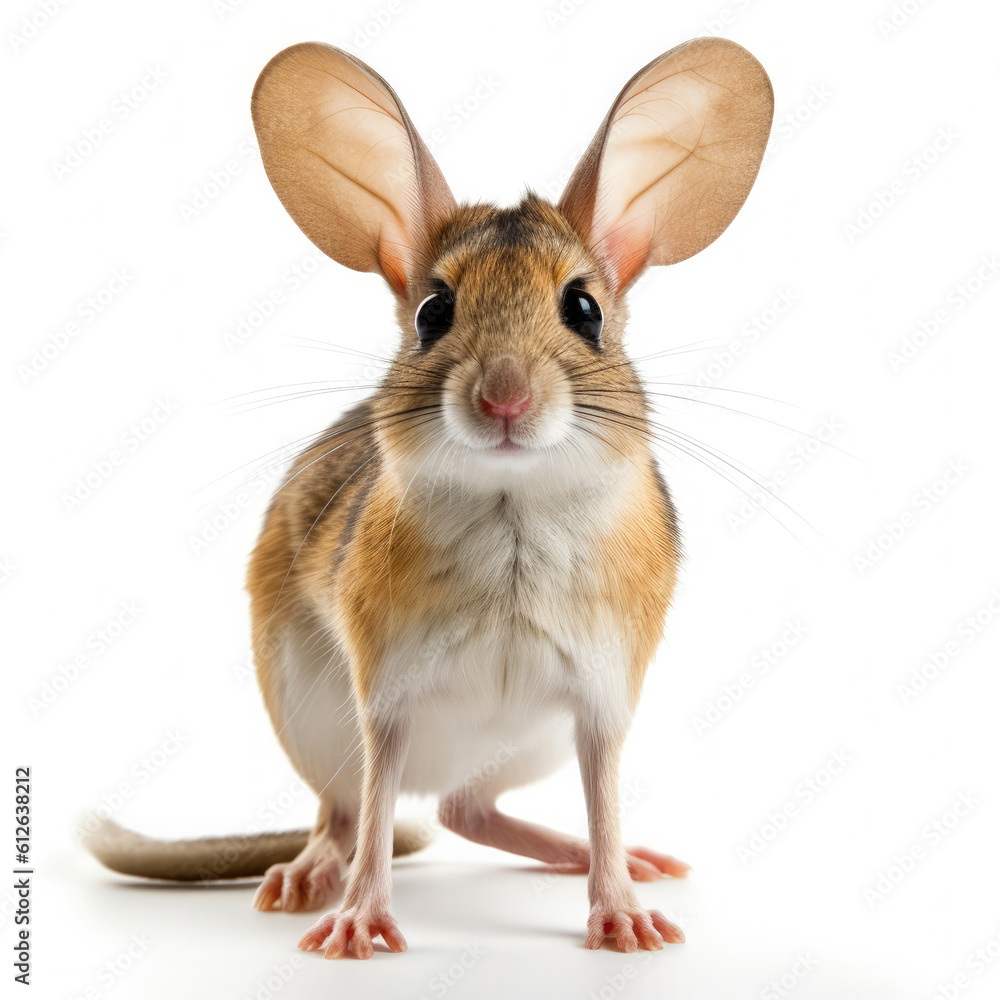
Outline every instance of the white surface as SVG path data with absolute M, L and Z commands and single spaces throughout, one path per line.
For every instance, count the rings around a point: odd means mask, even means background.
M 793 404 L 716 391 L 703 398 L 791 425 L 793 432 L 716 407 L 663 399 L 663 418 L 768 476 L 784 470 L 790 478 L 764 511 L 734 531 L 741 493 L 682 456 L 663 460 L 686 530 L 688 561 L 665 643 L 650 675 L 623 769 L 627 839 L 671 851 L 696 866 L 687 882 L 639 887 L 640 898 L 679 918 L 689 942 L 650 959 L 584 951 L 585 880 L 545 881 L 529 864 L 447 837 L 397 868 L 395 910 L 411 951 L 334 965 L 309 955 L 278 996 L 442 996 L 440 980 L 469 944 L 485 951 L 447 996 L 924 998 L 965 974 L 961 998 L 996 996 L 1000 963 L 978 965 L 975 950 L 998 945 L 997 646 L 995 618 L 966 642 L 961 622 L 987 607 L 999 582 L 997 547 L 996 280 L 965 300 L 958 289 L 997 247 L 996 7 L 983 3 L 663 3 L 589 0 L 555 26 L 545 18 L 557 0 L 491 6 L 407 0 L 360 54 L 393 84 L 426 137 L 458 196 L 514 201 L 525 183 L 554 196 L 621 85 L 640 65 L 683 39 L 721 29 L 760 57 L 774 82 L 779 120 L 803 106 L 801 128 L 780 127 L 755 189 L 732 228 L 700 257 L 648 275 L 633 293 L 632 344 L 636 357 L 705 340 L 727 346 L 782 293 L 794 301 L 717 383 Z M 6 279 L 2 400 L 7 460 L 0 553 L 12 567 L 1 586 L 6 639 L 5 768 L 30 762 L 34 777 L 34 996 L 252 998 L 313 918 L 249 912 L 250 887 L 183 889 L 125 885 L 72 844 L 73 819 L 118 790 L 120 822 L 166 837 L 309 824 L 313 811 L 270 732 L 249 672 L 243 568 L 277 471 L 243 485 L 269 450 L 317 430 L 354 392 L 248 408 L 291 382 L 374 377 L 362 359 L 297 346 L 297 336 L 385 354 L 393 344 L 390 296 L 377 279 L 321 262 L 285 215 L 250 151 L 249 94 L 257 72 L 280 47 L 309 37 L 347 45 L 381 3 L 235 3 L 224 17 L 209 0 L 157 6 L 106 1 L 67 5 L 24 47 L 7 46 L 2 264 Z M 508 810 L 579 833 L 585 828 L 579 781 L 574 769 L 504 800 Z M 711 348 L 647 362 L 649 378 L 689 381 L 716 358 Z M 125 459 L 85 503 L 68 513 L 62 495 L 116 447 Z M 959 655 L 907 706 L 896 687 L 949 641 Z M 27 385 L 17 367 L 75 317 L 82 332 Z M 115 126 L 81 165 L 59 181 L 51 165 L 104 116 Z M 286 300 L 246 343 L 229 352 L 223 340 L 275 288 Z M 899 373 L 887 356 L 941 308 L 948 322 Z M 739 847 L 786 805 L 796 814 L 758 857 L 740 860 Z M 91 661 L 52 704 L 34 713 L 29 703 L 80 652 Z M 924 853 L 885 898 L 869 906 L 864 891 L 915 846 Z M 791 622 L 808 631 L 763 677 L 753 665 L 756 651 L 779 640 Z M 828 418 L 842 429 L 799 470 L 785 456 Z M 76 309 L 119 269 L 132 277 L 89 325 Z M 913 525 L 864 573 L 854 558 L 909 511 Z M 694 724 L 745 673 L 753 682 L 719 722 L 699 734 Z M 239 168 L 223 191 L 187 222 L 180 211 L 233 160 Z M 853 242 L 844 227 L 895 182 L 895 202 Z M 152 67 L 167 75 L 124 119 L 114 102 Z M 131 600 L 142 610 L 111 646 L 95 654 L 96 634 Z M 913 499 L 955 462 L 968 469 L 924 512 Z M 177 408 L 134 450 L 128 430 L 166 399 Z M 978 804 L 935 844 L 933 827 L 968 792 Z M 119 977 L 100 970 L 126 953 L 133 933 L 149 943 Z M 955 136 L 924 170 L 912 163 L 941 131 Z M 199 554 L 190 543 L 215 516 L 225 527 Z M 877 24 L 897 7 L 916 10 L 885 38 Z M 19 4 L 2 19 L 11 33 L 41 5 Z M 807 801 L 834 753 L 851 760 Z M 456 129 L 450 106 L 467 98 L 481 103 Z M 311 275 L 296 290 L 283 275 L 305 261 Z M 13 938 L 8 896 L 2 900 L 5 953 Z M 801 953 L 817 963 L 798 979 L 792 972 Z

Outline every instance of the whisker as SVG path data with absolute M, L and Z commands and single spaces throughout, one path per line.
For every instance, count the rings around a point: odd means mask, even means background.
M 249 460 L 221 475 L 193 491 L 192 496 L 237 473 L 241 470 L 252 464 L 265 461 L 271 456 L 287 450 L 289 454 L 289 460 L 302 451 L 312 447 L 321 442 L 328 429 L 322 431 L 314 432 L 281 445 L 265 453 L 265 454 Z M 306 447 L 301 447 L 311 439 L 312 443 Z M 245 482 L 251 481 L 257 476 L 255 475 Z
M 295 552 L 280 586 L 273 605 L 265 621 L 270 619 L 277 607 L 286 584 L 296 561 L 312 531 L 316 526 L 336 497 L 342 490 L 354 477 L 358 473 L 377 457 L 376 451 L 357 467 L 340 485 L 333 493 L 314 520 L 307 531 Z
M 720 463 L 751 482 L 780 504 L 819 537 L 823 538 L 823 534 L 803 516 L 757 478 L 758 473 L 748 467 L 722 452 L 691 436 L 674 428 L 656 427 L 645 420 L 607 407 L 594 406 L 590 404 L 578 404 L 581 408 L 601 414 L 600 418 L 640 433 L 663 447 L 673 447 L 699 461 L 724 479 L 752 502 L 764 510 L 801 543 L 800 539 L 764 505 L 759 503 L 740 483 L 708 460 Z
M 354 384 L 354 379 L 330 379 L 328 380 L 315 380 L 297 383 L 292 383 L 267 387 L 261 387 L 218 400 L 213 404 L 216 405 L 231 402 L 244 397 L 271 391 L 297 388 L 305 386 L 327 386 L 344 385 L 349 383 Z
M 717 339 L 694 342 L 643 356 L 623 359 L 617 362 L 589 368 L 582 366 L 569 366 L 568 370 L 570 374 L 579 377 L 586 377 L 594 374 L 598 374 L 624 367 L 632 367 L 648 361 L 656 360 L 665 357 L 674 356 L 706 350 L 714 347 L 723 346 L 725 341 Z
M 325 452 L 293 474 L 275 490 L 273 496 L 275 496 L 303 472 L 318 462 L 323 460 L 341 448 L 354 442 L 346 441 Z M 419 426 L 423 423 L 435 418 L 430 414 L 418 414 L 423 419 L 413 421 L 411 426 Z M 398 421 L 394 421 L 394 424 L 405 422 L 402 420 Z M 403 414 L 407 417 L 412 414 Z
M 386 396 L 401 395 L 405 392 L 417 393 L 426 391 L 426 387 L 419 385 L 400 385 L 386 386 L 380 384 L 360 385 L 339 386 L 319 389 L 301 390 L 297 392 L 279 395 L 268 399 L 251 401 L 223 408 L 229 412 L 246 413 L 278 403 L 313 397 L 326 394 L 355 391 L 379 391 Z
M 402 417 L 414 412 L 416 408 L 409 408 L 378 417 L 365 419 L 348 425 L 335 424 L 321 431 L 293 441 L 274 449 L 262 457 L 263 464 L 256 467 L 250 476 L 224 493 L 224 497 L 249 484 L 274 469 L 287 464 L 299 456 L 342 435 L 360 433 L 376 426 L 379 421 L 387 422 L 396 417 Z M 254 458 L 200 488 L 198 492 L 236 473 L 259 460 Z M 198 510 L 203 510 L 219 500 L 204 503 Z M 438 404 L 432 404 L 426 409 L 436 409 Z M 269 461 L 268 456 L 276 456 Z
M 704 391 L 733 393 L 763 400 L 782 406 L 790 407 L 801 411 L 802 408 L 796 404 L 765 395 L 731 387 L 715 386 L 700 386 L 694 383 L 682 382 L 675 382 L 663 380 L 644 380 L 644 385 L 652 385 L 684 387 L 688 387 Z M 694 402 L 701 402 L 698 398 L 682 397 Z
M 768 417 L 711 400 L 693 399 L 675 394 L 660 392 L 647 393 L 642 390 L 596 388 L 593 389 L 574 390 L 574 396 L 601 395 L 614 395 L 619 392 L 625 394 L 646 396 L 650 395 L 666 398 L 676 399 L 682 402 L 692 402 L 724 410 L 733 414 L 760 421 L 775 427 L 792 436 L 801 437 L 842 454 L 857 461 L 865 461 L 829 442 L 824 442 L 809 433 Z
M 302 343 L 292 345 L 310 349 L 317 349 L 362 358 L 382 364 L 388 369 L 395 365 L 423 374 L 426 367 L 408 363 L 397 355 L 393 357 L 378 355 L 341 345 L 335 345 L 321 340 L 301 337 L 296 338 Z
M 363 386 L 353 386 L 331 387 L 322 389 L 302 390 L 297 392 L 278 395 L 270 398 L 247 401 L 228 406 L 220 407 L 226 412 L 241 414 L 250 413 L 260 409 L 281 403 L 305 399 L 323 395 L 333 395 L 337 393 L 355 391 L 363 392 L 377 390 L 379 386 Z
M 441 451 L 448 440 L 445 436 L 440 441 L 432 451 L 421 460 L 400 496 L 390 529 L 386 550 L 386 559 L 388 559 L 392 550 L 392 540 L 397 522 L 410 487 L 417 476 L 427 462 Z M 391 612 L 392 604 L 392 578 L 390 574 L 387 601 Z

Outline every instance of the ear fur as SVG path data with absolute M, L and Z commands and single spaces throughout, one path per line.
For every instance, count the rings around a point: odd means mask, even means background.
M 354 56 L 333 47 L 311 41 L 287 48 L 274 57 L 262 71 L 253 90 L 251 112 L 267 177 L 290 215 L 312 242 L 331 258 L 353 269 L 381 273 L 396 293 L 405 297 L 410 278 L 436 224 L 455 207 L 454 196 L 395 93 L 381 77 Z
M 768 138 L 773 112 L 773 93 L 767 74 L 757 60 L 740 45 L 722 38 L 699 38 L 675 47 L 640 70 L 622 90 L 574 172 L 558 205 L 561 211 L 610 271 L 620 292 L 629 286 L 646 266 L 679 262 L 705 248 L 728 227 L 747 197 L 758 172 Z

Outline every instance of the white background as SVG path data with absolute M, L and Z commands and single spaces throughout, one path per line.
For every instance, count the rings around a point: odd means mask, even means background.
M 4 152 L 0 258 L 4 272 L 2 607 L 5 625 L 5 774 L 30 763 L 34 781 L 33 995 L 47 997 L 443 996 L 912 998 L 996 996 L 1000 985 L 998 746 L 997 381 L 997 201 L 997 8 L 983 0 L 862 2 L 588 0 L 553 17 L 559 0 L 510 0 L 502 5 L 403 0 L 378 24 L 385 2 L 68 2 L 50 19 L 20 0 L 3 11 Z M 156 835 L 181 836 L 309 825 L 314 808 L 273 739 L 249 670 L 244 565 L 281 466 L 265 469 L 270 451 L 319 429 L 378 372 L 353 355 L 302 347 L 302 337 L 385 355 L 394 345 L 389 293 L 378 279 L 322 261 L 277 203 L 253 151 L 248 102 L 255 75 L 279 48 L 309 38 L 352 47 L 393 84 L 424 135 L 442 130 L 434 152 L 458 197 L 512 203 L 526 185 L 554 198 L 619 88 L 638 67 L 680 41 L 712 32 L 739 40 L 765 64 L 776 92 L 775 141 L 747 204 L 727 233 L 696 259 L 648 274 L 632 295 L 634 356 L 700 344 L 641 366 L 655 382 L 713 382 L 693 403 L 657 396 L 663 422 L 697 437 L 776 489 L 763 509 L 740 506 L 758 486 L 719 461 L 728 479 L 683 455 L 662 456 L 683 522 L 688 560 L 664 645 L 650 673 L 624 765 L 626 839 L 673 852 L 695 866 L 688 881 L 639 886 L 640 897 L 682 923 L 689 942 L 648 958 L 584 950 L 585 879 L 550 878 L 527 862 L 441 835 L 430 850 L 396 866 L 395 910 L 411 950 L 364 963 L 299 959 L 293 945 L 314 916 L 251 913 L 252 886 L 188 889 L 131 884 L 103 870 L 73 843 L 73 823 L 84 810 L 109 802 L 119 822 Z M 579 833 L 586 829 L 578 776 L 573 768 L 503 801 L 509 811 Z M 309 380 L 347 380 L 350 391 L 257 405 Z M 275 288 L 284 301 L 234 349 L 225 342 Z M 124 458 L 81 504 L 66 499 L 117 448 Z M 100 653 L 100 635 L 131 601 L 141 610 Z M 103 118 L 112 126 L 76 166 L 64 166 Z M 88 303 L 119 271 L 128 279 L 88 320 Z M 13 943 L 10 890 L 0 892 L 5 956 Z M 467 945 L 483 952 L 457 980 L 450 978 Z M 932 677 L 919 694 L 902 691 L 914 674 Z M 126 116 L 119 95 L 140 88 Z M 213 521 L 218 538 L 194 551 Z M 43 24 L 29 39 L 23 16 Z M 310 272 L 296 289 L 290 268 Z M 87 665 L 65 680 L 79 653 Z

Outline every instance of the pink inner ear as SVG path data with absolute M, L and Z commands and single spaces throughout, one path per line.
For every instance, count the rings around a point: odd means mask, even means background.
M 406 297 L 407 284 L 405 267 L 406 263 L 397 244 L 385 242 L 380 238 L 377 252 L 380 268 L 390 286 L 396 294 L 402 297 Z
M 608 262 L 615 276 L 617 293 L 624 291 L 638 276 L 645 266 L 651 250 L 653 225 L 651 219 L 647 224 L 640 219 L 634 219 L 628 222 L 620 223 L 611 230 L 599 241 L 599 252 L 602 258 Z

